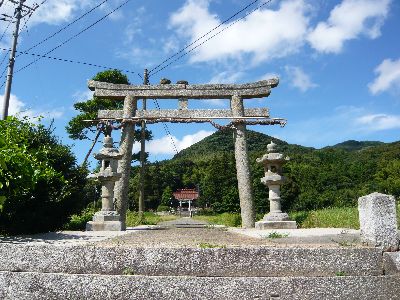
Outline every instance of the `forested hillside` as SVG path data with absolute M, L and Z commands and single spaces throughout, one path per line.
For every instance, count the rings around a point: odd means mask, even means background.
M 266 145 L 272 140 L 279 145 L 279 151 L 291 157 L 284 169 L 285 176 L 289 179 L 282 189 L 283 206 L 285 210 L 308 210 L 334 206 L 355 206 L 358 197 L 374 191 L 378 191 L 400 196 L 400 142 L 387 144 L 378 142 L 362 142 L 350 141 L 318 150 L 291 144 L 254 131 L 248 131 L 248 142 L 250 154 L 251 169 L 255 200 L 257 211 L 261 213 L 265 212 L 268 207 L 268 193 L 266 187 L 260 183 L 260 179 L 263 175 L 263 167 L 254 160 L 266 153 Z M 169 205 L 172 191 L 181 188 L 190 188 L 199 187 L 201 194 L 199 205 L 211 207 L 217 212 L 234 212 L 239 211 L 239 203 L 233 147 L 233 135 L 231 131 L 219 131 L 179 153 L 173 159 L 148 165 L 146 185 L 146 204 L 148 209 L 156 209 L 159 204 Z M 138 169 L 133 167 L 132 172 L 130 198 L 133 209 L 138 198 Z

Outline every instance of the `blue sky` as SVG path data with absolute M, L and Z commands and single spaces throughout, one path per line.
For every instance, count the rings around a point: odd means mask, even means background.
M 160 72 L 150 77 L 150 82 L 154 84 L 164 77 L 175 81 L 184 79 L 192 83 L 237 83 L 250 82 L 277 76 L 281 81 L 268 98 L 245 101 L 245 107 L 269 107 L 272 116 L 288 119 L 287 127 L 271 126 L 253 126 L 249 128 L 283 139 L 288 142 L 320 148 L 350 139 L 391 142 L 399 140 L 400 114 L 400 2 L 387 0 L 273 0 Z M 253 1 L 221 0 L 154 1 L 131 0 L 116 12 L 50 54 L 51 56 L 102 65 L 133 72 L 127 74 L 132 84 L 140 84 L 142 80 L 136 73 L 142 74 L 144 68 L 151 69 Z M 44 59 L 15 74 L 9 113 L 32 116 L 43 115 L 45 123 L 54 118 L 55 132 L 65 143 L 72 145 L 79 162 L 83 159 L 91 142 L 69 140 L 64 127 L 75 114 L 73 103 L 92 97 L 86 81 L 103 69 L 83 65 Z M 21 34 L 18 50 L 26 50 L 103 1 L 47 0 L 32 16 Z M 109 0 L 84 18 L 53 38 L 31 50 L 32 54 L 44 54 L 125 2 L 120 0 Z M 178 125 L 168 124 L 177 148 L 181 150 L 215 131 L 211 125 L 203 124 Z M 172 157 L 175 151 L 161 124 L 150 126 L 155 139 L 147 145 L 153 161 Z M 193 100 L 188 103 L 191 108 L 228 108 L 228 101 L 201 101 Z M 16 62 L 16 71 L 34 59 L 27 55 L 20 55 Z M 10 48 L 11 25 L 0 43 L 1 48 Z M 12 14 L 12 2 L 5 0 L 0 12 Z M 162 101 L 161 106 L 167 108 L 177 107 L 176 101 Z M 219 28 L 224 29 L 244 13 Z M 5 30 L 7 23 L 0 24 L 0 34 Z M 266 2 L 261 0 L 246 11 Z M 149 107 L 155 107 L 150 100 Z M 0 94 L 2 102 L 4 90 Z M 2 63 L 0 71 L 6 66 Z

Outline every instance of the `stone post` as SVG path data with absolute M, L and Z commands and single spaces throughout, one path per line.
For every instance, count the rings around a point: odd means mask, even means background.
M 360 197 L 358 200 L 358 204 L 361 238 L 362 242 L 372 246 L 383 248 L 383 251 L 397 251 L 399 248 L 399 240 L 397 228 L 396 207 L 395 199 L 394 196 L 377 193 L 373 193 L 366 196 Z
M 255 227 L 258 229 L 297 229 L 296 221 L 290 221 L 289 217 L 287 213 L 282 212 L 281 206 L 280 187 L 286 180 L 282 173 L 282 167 L 289 159 L 288 157 L 284 157 L 283 154 L 276 152 L 276 144 L 271 141 L 271 143 L 267 145 L 267 149 L 268 153 L 257 159 L 256 161 L 263 164 L 265 173 L 265 177 L 261 178 L 261 182 L 268 187 L 269 191 L 270 212 L 264 216 L 263 220 L 256 222 Z
M 235 126 L 234 134 L 235 140 L 235 156 L 237 173 L 238 187 L 240 201 L 242 224 L 242 228 L 254 228 L 255 224 L 255 215 L 251 180 L 247 146 L 246 135 L 246 125 L 238 123 Z M 244 117 L 244 112 L 243 99 L 237 95 L 231 97 L 231 108 L 233 117 Z
M 134 140 L 135 128 L 135 123 L 129 122 L 123 122 L 123 126 L 121 136 L 119 151 L 122 155 L 122 159 L 119 161 L 118 168 L 118 173 L 121 173 L 121 177 L 119 181 L 115 184 L 115 188 L 114 190 L 116 201 L 117 210 L 121 217 L 122 226 L 122 230 L 126 230 L 126 216 L 128 196 L 129 181 L 131 169 L 132 149 Z M 135 112 L 137 108 L 137 99 L 129 95 L 125 97 L 123 111 L 123 118 L 130 118 L 135 115 Z

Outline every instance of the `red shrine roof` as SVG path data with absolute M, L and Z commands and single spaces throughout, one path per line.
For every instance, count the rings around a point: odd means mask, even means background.
M 177 191 L 173 193 L 173 196 L 178 200 L 193 200 L 198 199 L 199 195 L 198 191 L 197 191 L 194 189 L 178 189 Z

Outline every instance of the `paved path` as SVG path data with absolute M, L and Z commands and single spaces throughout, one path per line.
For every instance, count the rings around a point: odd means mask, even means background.
M 194 219 L 189 217 L 184 217 L 182 218 L 181 218 L 169 221 L 161 222 L 158 225 L 162 227 L 167 227 L 186 228 L 203 228 L 209 226 L 209 223 L 205 221 L 197 220 Z
M 176 220 L 164 222 L 156 226 L 146 225 L 130 228 L 124 232 L 93 232 L 71 231 L 54 232 L 27 236 L 0 237 L 0 243 L 27 244 L 80 245 L 84 244 L 113 245 L 133 247 L 258 247 L 262 246 L 273 247 L 361 247 L 359 230 L 328 228 L 263 230 L 234 228 L 228 228 L 210 225 L 206 222 L 189 218 L 181 218 Z

